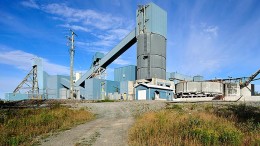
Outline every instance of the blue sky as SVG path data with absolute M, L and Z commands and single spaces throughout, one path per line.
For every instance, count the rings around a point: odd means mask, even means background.
M 31 59 L 35 57 L 43 58 L 44 70 L 50 74 L 69 74 L 69 55 L 67 43 L 65 36 L 69 34 L 68 28 L 72 28 L 78 35 L 76 39 L 75 70 L 84 72 L 89 69 L 92 56 L 98 51 L 106 53 L 110 50 L 125 36 L 135 27 L 135 13 L 138 4 L 145 4 L 151 1 L 141 0 L 98 0 L 92 1 L 76 0 L 70 1 L 66 0 L 62 1 L 56 0 L 1 0 L 0 3 L 0 68 L 0 98 L 3 98 L 3 93 L 13 91 L 30 70 L 31 63 Z M 242 77 L 250 75 L 260 68 L 260 0 L 153 0 L 153 2 L 168 12 L 167 50 L 167 71 L 170 72 L 176 71 L 188 75 L 202 75 L 207 79 L 217 78 L 238 77 Z M 113 79 L 113 68 L 131 64 L 136 64 L 136 46 L 134 45 L 107 68 L 108 79 Z M 258 81 L 254 84 L 260 84 Z

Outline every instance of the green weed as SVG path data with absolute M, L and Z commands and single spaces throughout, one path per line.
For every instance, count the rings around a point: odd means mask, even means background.
M 57 104 L 52 104 L 54 105 L 49 108 L 33 109 L 12 109 L 0 110 L 0 145 L 10 145 L 14 146 L 19 145 L 31 145 L 35 142 L 34 138 L 40 135 L 59 130 L 60 129 L 67 129 L 74 125 L 87 121 L 95 117 L 93 114 L 87 111 L 83 110 L 72 110 L 61 106 Z
M 180 111 L 184 110 L 181 108 L 183 107 L 177 104 L 173 104 L 173 105 L 167 107 L 167 109 L 174 109 Z
M 260 124 L 258 120 L 259 116 L 259 108 L 242 105 L 223 105 L 215 107 L 212 105 L 193 105 L 195 104 L 183 105 L 174 104 L 168 106 L 165 110 L 161 110 L 156 112 L 150 112 L 142 115 L 137 118 L 135 123 L 129 131 L 129 138 L 128 140 L 130 145 L 260 145 Z

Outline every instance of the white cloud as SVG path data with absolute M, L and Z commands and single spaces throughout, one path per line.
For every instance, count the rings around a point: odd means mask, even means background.
M 203 75 L 206 74 L 210 74 L 214 73 L 220 69 L 224 64 L 225 66 L 225 62 L 228 58 L 230 59 L 233 57 L 229 57 L 223 53 L 219 47 L 221 46 L 217 44 L 217 42 L 218 26 L 210 26 L 204 23 L 199 26 L 193 25 L 192 26 L 188 35 L 187 40 L 183 48 L 181 60 L 179 60 L 179 70 L 187 74 L 194 74 L 192 75 L 199 74 Z
M 116 59 L 113 63 L 113 64 L 122 65 L 129 65 L 131 62 L 120 57 Z
M 84 10 L 72 8 L 64 4 L 60 4 L 54 3 L 55 4 L 50 4 L 42 6 L 42 10 L 50 14 L 54 15 L 55 19 L 59 18 L 66 23 L 58 26 L 60 26 L 73 29 L 82 31 L 87 32 L 97 38 L 90 43 L 81 41 L 82 42 L 76 42 L 79 47 L 84 47 L 85 51 L 92 52 L 96 51 L 106 53 L 110 50 L 126 36 L 130 31 L 130 27 L 134 28 L 134 22 L 121 17 L 118 17 L 108 13 L 103 13 L 88 9 Z
M 216 26 L 207 26 L 202 30 L 205 32 L 213 35 L 214 36 L 218 36 L 218 27 Z
M 101 52 L 106 54 L 108 52 L 113 49 L 113 47 L 121 41 L 129 32 L 128 30 L 120 29 L 116 29 L 108 31 L 108 33 L 102 34 L 94 34 L 93 32 L 93 35 L 97 37 L 100 40 L 89 42 L 87 42 L 77 41 L 76 44 L 77 45 L 82 48 L 84 48 L 85 51 L 92 52 Z
M 1 64 L 5 64 L 14 66 L 19 69 L 24 70 L 29 70 L 31 66 L 31 62 L 32 62 L 31 60 L 37 56 L 32 54 L 31 54 L 18 50 L 15 50 L 11 51 L 2 51 L 0 55 L 0 62 Z
M 59 25 L 59 26 L 72 29 L 73 30 L 78 30 L 86 32 L 90 32 L 90 30 L 85 27 L 80 26 L 76 25 L 64 24 L 63 25 Z
M 110 40 L 108 41 L 122 40 L 125 36 L 126 38 L 126 36 L 130 31 L 126 29 L 122 29 L 118 28 L 119 29 L 114 29 L 110 30 L 106 33 L 105 34 L 101 33 L 102 34 L 97 34 L 93 33 L 93 35 L 94 35 L 100 39 L 103 40 L 108 40 L 106 41 Z
M 96 52 L 108 53 L 116 45 L 130 32 L 130 30 L 134 28 L 134 21 L 129 20 L 123 17 L 119 17 L 109 13 L 104 13 L 89 9 L 79 9 L 70 7 L 63 3 L 53 3 L 45 5 L 41 5 L 40 10 L 41 10 L 49 14 L 51 14 L 51 18 L 64 22 L 65 23 L 57 26 L 68 28 L 75 30 L 87 32 L 95 38 L 90 40 L 92 42 L 76 41 L 76 45 L 78 48 L 91 53 Z M 122 59 L 119 59 L 114 62 L 117 64 L 125 65 L 130 62 Z
M 106 54 L 111 50 L 109 50 L 103 46 L 107 46 L 108 44 L 107 42 L 100 40 L 102 41 L 92 42 L 85 42 L 77 41 L 76 43 L 76 47 L 77 47 L 87 52 L 93 53 L 98 52 L 100 52 Z M 103 44 L 105 45 L 101 46 L 103 42 Z
M 19 50 L 5 50 L 1 49 L 0 59 L 0 63 L 9 65 L 21 70 L 29 71 L 31 68 L 32 59 L 37 57 L 36 55 L 32 54 Z M 56 64 L 50 62 L 46 59 L 42 58 L 43 63 L 43 67 L 46 72 L 50 74 L 69 74 L 69 67 L 64 66 Z
M 53 3 L 55 4 L 50 4 L 43 6 L 43 10 L 48 13 L 59 16 L 64 18 L 69 22 L 79 22 L 85 25 L 94 27 L 95 28 L 102 30 L 117 28 L 121 26 L 122 26 L 122 24 L 126 22 L 126 20 L 120 17 L 117 17 L 110 14 L 100 13 L 90 9 L 84 10 L 71 8 L 64 4 L 59 4 Z
M 28 0 L 26 1 L 22 1 L 21 4 L 26 7 L 37 9 L 39 9 L 40 8 L 38 4 L 33 0 Z
M 112 50 L 114 46 L 118 44 L 130 31 L 130 29 L 134 29 L 134 21 L 129 21 L 127 18 L 119 17 L 109 13 L 104 13 L 89 9 L 79 9 L 70 7 L 63 3 L 53 3 L 50 4 L 38 6 L 41 10 L 47 13 L 52 15 L 51 18 L 65 23 L 58 26 L 68 28 L 75 30 L 82 31 L 86 32 L 95 37 L 94 39 L 91 39 L 91 42 L 77 41 L 75 46 L 80 49 L 91 53 L 96 52 L 101 52 L 105 54 Z M 127 63 L 126 61 L 116 62 L 124 65 Z M 34 1 L 26 1 L 29 3 L 34 4 Z
M 92 43 L 93 46 L 97 46 L 110 47 L 110 49 L 112 49 L 111 47 L 113 47 L 121 41 L 130 31 L 125 29 L 114 29 L 110 30 L 105 33 L 99 34 L 95 33 L 91 33 L 95 36 L 99 39 L 99 40 Z
M 17 86 L 22 80 L 21 78 L 14 76 L 10 78 L 2 76 L 0 76 L 0 81 L 1 79 L 0 86 L 0 99 L 4 99 L 5 95 L 3 94 L 7 93 L 11 93 Z
M 126 29 L 114 29 L 109 31 L 112 35 L 116 36 L 116 38 L 120 39 L 120 40 L 124 38 L 125 36 L 126 38 L 126 36 L 130 31 Z
M 43 59 L 43 66 L 45 71 L 50 74 L 54 75 L 58 74 L 65 75 L 69 75 L 69 67 L 61 65 L 55 64 L 50 62 L 46 59 Z

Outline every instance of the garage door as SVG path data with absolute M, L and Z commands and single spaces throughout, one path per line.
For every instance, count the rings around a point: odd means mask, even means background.
M 146 100 L 146 90 L 139 90 L 138 93 L 138 100 Z

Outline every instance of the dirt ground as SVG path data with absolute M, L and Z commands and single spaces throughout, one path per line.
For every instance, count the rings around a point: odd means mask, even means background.
M 76 145 L 79 146 L 83 145 L 104 146 L 123 146 L 127 145 L 127 140 L 128 130 L 134 122 L 134 117 L 145 112 L 157 110 L 165 107 L 165 102 L 155 101 L 148 101 L 136 102 L 114 102 L 92 103 L 74 103 L 69 105 L 75 108 L 84 108 L 88 109 L 97 115 L 95 120 L 77 126 L 69 130 L 63 131 L 47 138 L 41 141 L 41 145 L 46 146 L 72 146 Z

